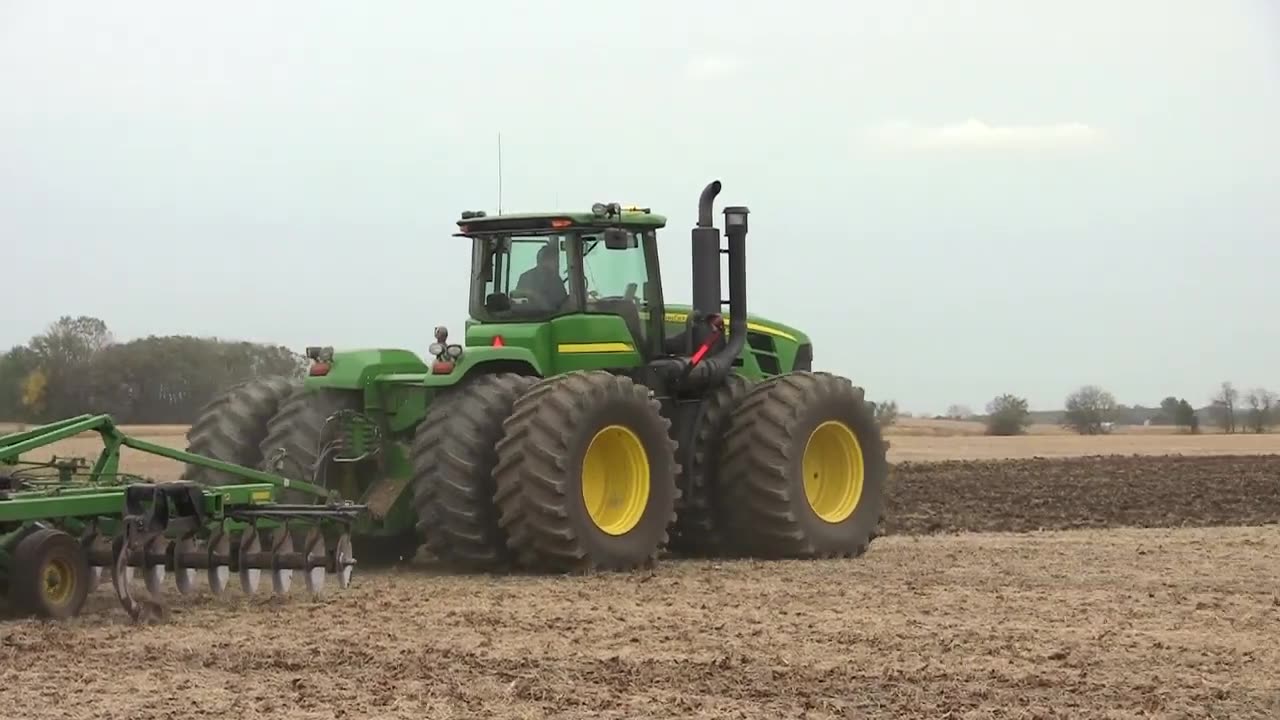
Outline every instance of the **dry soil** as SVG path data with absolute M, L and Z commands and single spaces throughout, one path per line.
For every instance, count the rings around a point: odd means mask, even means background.
M 470 577 L 440 573 L 427 561 L 394 571 L 357 573 L 355 585 L 317 602 L 296 591 L 289 598 L 169 597 L 171 616 L 162 624 L 130 627 L 105 586 L 97 591 L 86 615 L 64 625 L 17 619 L 0 622 L 0 717 L 21 719 L 376 718 L 692 717 L 745 718 L 1278 718 L 1280 706 L 1280 455 L 1231 454 L 1214 457 L 1098 457 L 895 463 L 885 535 L 860 560 L 776 563 L 667 561 L 651 572 L 580 577 Z
M 1272 718 L 1280 716 L 1280 603 L 1280 527 L 1229 529 L 1158 529 L 884 538 L 861 560 L 804 563 L 671 562 L 651 574 L 553 578 L 512 577 L 497 579 L 432 574 L 430 566 L 360 576 L 358 583 L 324 602 L 200 598 L 177 606 L 166 624 L 130 628 L 107 596 L 98 593 L 91 613 L 65 626 L 18 620 L 0 624 L 0 710 L 14 719 L 379 718 L 689 717 L 758 718 Z

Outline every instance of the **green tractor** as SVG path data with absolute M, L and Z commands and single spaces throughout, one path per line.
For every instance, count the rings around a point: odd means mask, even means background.
M 448 329 L 439 326 L 425 358 L 408 350 L 307 348 L 311 363 L 305 383 L 270 377 L 238 384 L 210 403 L 188 433 L 190 452 L 290 477 L 315 481 L 368 507 L 353 531 L 356 557 L 374 563 L 412 557 L 420 546 L 456 569 L 549 571 L 620 570 L 649 565 L 664 551 L 689 556 L 804 558 L 859 556 L 877 535 L 887 472 L 886 444 L 862 389 L 834 374 L 812 371 L 812 343 L 800 330 L 747 314 L 746 289 L 747 208 L 724 208 L 727 248 L 712 221 L 712 204 L 721 187 L 717 180 L 703 189 L 692 239 L 692 305 L 665 304 L 656 235 L 667 220 L 647 209 L 597 203 L 589 212 L 509 214 L 462 213 L 457 234 L 472 243 L 470 310 L 463 344 L 451 343 Z M 232 481 L 205 466 L 189 466 L 186 478 L 211 485 Z M 721 292 L 721 255 L 728 255 L 728 313 Z

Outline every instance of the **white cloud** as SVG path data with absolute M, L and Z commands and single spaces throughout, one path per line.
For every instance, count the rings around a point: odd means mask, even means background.
M 1055 150 L 1092 145 L 1102 140 L 1100 131 L 1086 124 L 1075 122 L 1034 125 L 992 125 L 976 119 L 970 119 L 962 123 L 928 127 L 919 127 L 903 124 L 889 124 L 870 129 L 866 138 L 875 146 L 895 149 L 924 151 L 933 150 L 1001 150 L 1024 151 Z
M 743 64 L 740 58 L 731 55 L 719 53 L 705 53 L 692 57 L 686 65 L 685 71 L 688 76 L 695 79 L 712 79 L 733 74 L 742 68 Z

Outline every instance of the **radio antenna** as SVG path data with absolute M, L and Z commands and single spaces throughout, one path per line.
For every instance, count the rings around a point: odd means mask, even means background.
M 498 186 L 498 215 L 502 213 L 502 151 L 501 133 L 499 130 L 497 138 L 497 168 L 498 174 L 497 178 Z

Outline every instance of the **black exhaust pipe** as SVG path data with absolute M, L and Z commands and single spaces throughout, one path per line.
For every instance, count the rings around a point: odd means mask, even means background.
M 729 260 L 729 340 L 721 350 L 707 356 L 689 371 L 684 384 L 687 389 L 700 389 L 721 383 L 732 371 L 733 363 L 746 344 L 747 322 L 745 245 L 748 208 L 739 206 L 724 208 Z M 704 188 L 699 205 L 699 226 L 693 230 L 693 249 L 695 314 L 701 318 L 721 312 L 719 244 L 719 231 L 711 225 L 711 202 L 722 186 L 718 180 Z M 698 323 L 693 334 L 698 345 L 704 342 L 710 329 L 703 323 Z
M 699 197 L 697 226 L 691 231 L 692 301 L 693 309 L 686 353 L 690 354 L 708 338 L 710 330 L 701 320 L 709 315 L 722 313 L 721 262 L 721 250 L 720 231 L 712 225 L 713 201 L 721 189 L 721 182 L 717 179 L 706 186 Z
M 697 226 L 701 228 L 707 228 L 712 227 L 712 203 L 721 190 L 721 181 L 717 180 L 708 184 L 700 194 Z

